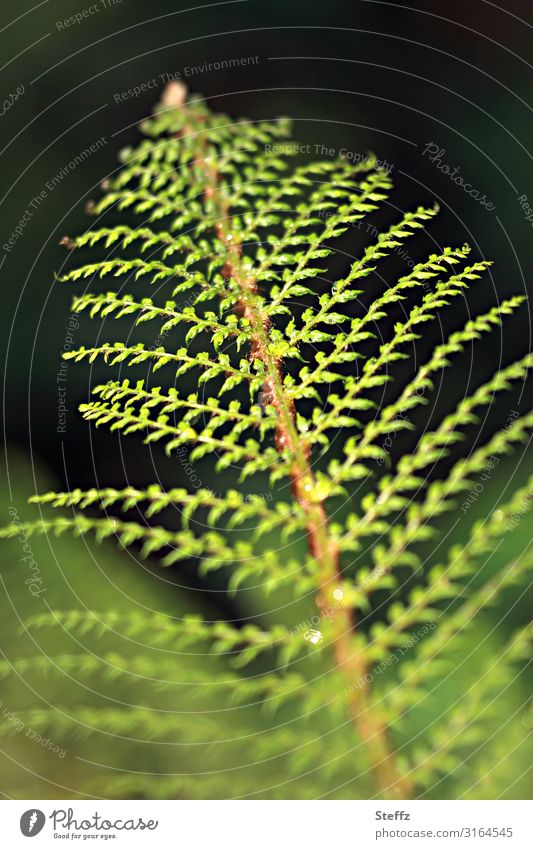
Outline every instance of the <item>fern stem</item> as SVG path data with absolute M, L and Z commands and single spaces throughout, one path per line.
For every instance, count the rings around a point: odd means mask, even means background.
M 309 551 L 319 566 L 316 603 L 325 624 L 330 623 L 330 637 L 336 663 L 349 686 L 367 673 L 367 665 L 361 652 L 354 650 L 352 636 L 355 624 L 352 611 L 336 602 L 335 590 L 341 593 L 342 575 L 337 542 L 329 534 L 328 519 L 311 465 L 309 447 L 297 429 L 294 401 L 284 387 L 281 360 L 272 350 L 269 341 L 270 319 L 263 311 L 258 291 L 257 279 L 249 274 L 244 266 L 242 245 L 232 224 L 230 204 L 218 187 L 219 180 L 216 167 L 206 155 L 206 141 L 200 130 L 198 152 L 193 162 L 205 181 L 204 198 L 214 212 L 214 233 L 225 250 L 226 259 L 221 276 L 236 283 L 241 297 L 235 311 L 250 323 L 251 333 L 250 360 L 262 361 L 266 375 L 262 391 L 266 404 L 273 406 L 277 414 L 275 444 L 280 453 L 289 452 L 292 458 L 291 483 L 294 497 L 306 516 Z M 348 687 L 348 707 L 355 729 L 366 745 L 379 791 L 400 799 L 412 796 L 411 781 L 398 770 L 393 753 L 388 741 L 386 724 L 379 716 L 364 690 Z M 198 133 L 197 127 L 189 126 L 181 132 Z M 325 616 L 325 609 L 334 611 L 333 615 Z

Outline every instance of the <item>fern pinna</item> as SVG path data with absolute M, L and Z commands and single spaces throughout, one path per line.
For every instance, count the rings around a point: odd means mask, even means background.
M 489 262 L 471 259 L 468 245 L 439 250 L 382 289 L 378 264 L 431 222 L 438 209 L 422 207 L 399 216 L 330 282 L 327 265 L 338 238 L 387 201 L 392 180 L 371 155 L 355 164 L 344 159 L 306 163 L 290 169 L 289 120 L 250 122 L 212 113 L 201 98 L 187 99 L 175 83 L 142 129 L 148 138 L 123 154 L 123 170 L 106 182 L 104 198 L 91 206 L 95 216 L 125 215 L 64 243 L 75 253 L 85 246 L 110 252 L 63 275 L 63 281 L 91 281 L 74 299 L 73 310 L 102 320 L 126 318 L 136 327 L 152 321 L 158 344 L 116 341 L 69 351 L 65 359 L 144 368 L 144 379 L 119 378 L 94 387 L 92 400 L 80 407 L 85 420 L 163 446 L 206 474 L 213 467 L 235 483 L 220 493 L 194 480 L 189 488 L 98 488 L 35 496 L 33 502 L 72 510 L 64 515 L 27 524 L 24 533 L 92 533 L 158 556 L 165 567 L 194 559 L 202 576 L 217 569 L 242 615 L 240 622 L 131 613 L 60 611 L 33 616 L 29 630 L 60 625 L 79 636 L 114 628 L 131 638 L 178 652 L 196 646 L 227 658 L 229 669 L 215 678 L 199 658 L 197 676 L 215 682 L 236 706 L 261 704 L 279 718 L 264 733 L 247 727 L 244 711 L 237 742 L 254 763 L 275 764 L 274 775 L 262 795 L 409 798 L 430 794 L 465 761 L 467 789 L 483 769 L 484 745 L 501 721 L 493 709 L 525 663 L 531 629 L 521 629 L 464 692 L 437 711 L 426 708 L 432 693 L 451 673 L 462 645 L 467 658 L 477 615 L 507 588 L 523 583 L 533 560 L 526 551 L 489 578 L 480 566 L 532 500 L 526 485 L 473 527 L 467 541 L 439 554 L 430 569 L 418 546 L 435 533 L 435 519 L 467 498 L 489 463 L 527 436 L 533 415 L 514 416 L 497 434 L 451 464 L 450 457 L 464 430 L 500 391 L 525 378 L 531 355 L 503 368 L 457 406 L 393 465 L 384 443 L 391 433 L 412 429 L 409 415 L 429 398 L 435 377 L 471 343 L 494 330 L 524 299 L 515 296 L 470 319 L 435 346 L 400 391 L 385 395 L 397 361 L 412 358 L 413 344 L 449 304 L 486 272 Z M 121 712 L 111 704 L 89 714 L 78 704 L 67 713 L 29 711 L 28 723 L 68 735 L 75 720 L 88 735 L 99 731 L 160 741 L 208 742 L 224 735 L 223 724 L 204 727 L 200 710 L 193 724 L 180 715 L 137 707 Z M 227 788 L 205 769 L 202 778 L 172 774 L 145 776 L 136 768 L 108 779 L 109 794 L 254 796 L 252 778 L 238 769 Z M 83 675 L 172 675 L 172 653 L 144 662 L 142 652 L 126 659 L 77 653 L 55 658 L 59 667 Z M 288 604 L 268 605 L 279 591 L 299 599 L 300 621 L 287 617 Z M 180 527 L 165 527 L 156 516 L 180 514 Z M 39 667 L 39 658 L 15 663 L 18 673 Z M 101 292 L 103 278 L 132 286 Z M 405 302 L 411 306 L 395 324 L 389 320 Z M 378 294 L 361 310 L 360 297 L 377 290 Z M 417 711 L 424 719 L 420 732 L 411 730 Z M 154 297 L 137 293 L 148 282 Z

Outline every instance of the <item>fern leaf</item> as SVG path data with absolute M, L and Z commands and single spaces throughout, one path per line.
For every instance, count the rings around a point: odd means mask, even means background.
M 486 733 L 486 723 L 490 718 L 496 699 L 502 697 L 516 674 L 515 665 L 528 657 L 528 651 L 533 635 L 533 627 L 530 625 L 517 631 L 508 645 L 468 691 L 461 703 L 447 718 L 444 724 L 432 730 L 432 749 L 420 749 L 415 752 L 411 772 L 412 777 L 427 784 L 439 773 L 452 773 L 465 757 L 465 748 L 479 745 L 483 740 Z
M 423 567 L 416 545 L 435 536 L 438 516 L 453 509 L 490 462 L 526 439 L 533 415 L 525 412 L 443 473 L 440 465 L 497 394 L 524 380 L 533 360 L 528 355 L 501 369 L 468 396 L 386 474 L 376 474 L 388 457 L 379 442 L 387 433 L 412 427 L 405 414 L 425 402 L 435 376 L 471 343 L 513 314 L 524 300 L 515 295 L 477 316 L 432 349 L 428 359 L 386 405 L 378 405 L 375 390 L 391 382 L 426 328 L 431 329 L 443 310 L 486 272 L 491 262 L 471 257 L 470 246 L 444 247 L 374 293 L 383 261 L 434 219 L 438 209 L 420 206 L 387 225 L 364 247 L 350 253 L 352 227 L 383 208 L 393 185 L 372 155 L 357 164 L 341 159 L 290 166 L 289 120 L 250 122 L 212 113 L 201 98 L 185 98 L 180 88 L 141 127 L 146 140 L 122 153 L 123 169 L 103 185 L 104 195 L 89 210 L 104 218 L 89 233 L 63 240 L 76 260 L 80 251 L 94 254 L 60 278 L 71 284 L 112 281 L 109 291 L 83 291 L 73 298 L 75 312 L 134 326 L 137 339 L 87 343 L 64 354 L 67 360 L 141 369 L 132 381 L 119 376 L 93 388 L 93 398 L 79 407 L 86 421 L 181 454 L 227 476 L 224 493 L 154 485 L 77 489 L 34 496 L 37 505 L 72 511 L 57 518 L 12 523 L 0 536 L 70 533 L 114 540 L 168 566 L 193 563 L 202 577 L 217 569 L 217 591 L 250 590 L 257 612 L 242 625 L 225 619 L 212 622 L 192 614 L 179 619 L 136 612 L 51 611 L 28 619 L 28 633 L 60 629 L 79 646 L 56 654 L 54 674 L 114 687 L 146 684 L 144 709 L 137 701 L 125 711 L 109 705 L 104 691 L 96 703 L 20 712 L 29 727 L 90 741 L 95 736 L 215 752 L 232 750 L 237 770 L 251 756 L 281 788 L 276 768 L 305 796 L 320 762 L 320 779 L 333 782 L 337 796 L 366 793 L 387 798 L 410 798 L 428 791 L 441 773 L 455 774 L 461 749 L 475 750 L 493 719 L 491 707 L 498 689 L 509 687 L 526 651 L 530 633 L 523 629 L 481 679 L 443 719 L 429 744 L 406 743 L 407 756 L 393 748 L 404 714 L 425 698 L 428 683 L 447 665 L 447 648 L 501 589 L 521 582 L 531 563 L 526 555 L 486 581 L 480 563 L 523 511 L 529 490 L 521 488 L 440 565 Z M 203 699 L 203 668 L 197 664 L 189 679 L 173 668 L 171 651 L 225 661 L 230 671 L 212 675 L 212 688 L 223 694 L 222 722 L 229 722 L 233 705 L 249 720 L 248 708 L 261 704 L 262 718 L 279 711 L 277 725 L 222 727 L 205 711 L 168 711 L 150 700 L 150 680 L 175 699 L 176 692 Z M 398 684 L 386 690 L 372 680 L 375 664 L 392 656 L 411 628 L 432 625 L 410 663 L 401 663 Z M 288 625 L 286 603 L 269 610 L 266 596 L 275 590 L 295 597 L 316 627 Z M 0 664 L 0 677 L 43 675 L 49 662 L 42 655 Z M 122 646 L 95 656 L 83 650 L 84 641 L 118 636 L 146 644 L 134 657 Z M 144 777 L 128 775 L 108 783 L 113 792 L 142 792 Z M 160 794 L 185 793 L 182 776 L 158 776 Z M 335 517 L 338 496 L 356 498 L 355 513 Z M 372 542 L 369 561 L 353 575 L 353 556 L 363 558 L 363 540 Z M 378 481 L 361 500 L 352 482 L 375 477 Z M 215 793 L 210 776 L 191 779 L 199 793 Z M 396 586 L 402 568 L 412 569 L 408 596 Z M 142 334 L 148 321 L 160 334 L 151 348 Z M 268 484 L 272 502 L 246 491 Z M 173 377 L 172 385 L 154 383 L 154 373 Z M 371 613 L 375 623 L 367 629 L 358 612 Z M 234 792 L 247 795 L 245 780 Z M 381 343 L 377 333 L 392 325 Z

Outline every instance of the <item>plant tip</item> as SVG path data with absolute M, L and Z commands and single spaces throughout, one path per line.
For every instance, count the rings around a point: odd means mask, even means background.
M 182 81 L 170 81 L 164 89 L 161 100 L 163 107 L 170 108 L 179 108 L 184 105 L 188 92 L 187 87 Z

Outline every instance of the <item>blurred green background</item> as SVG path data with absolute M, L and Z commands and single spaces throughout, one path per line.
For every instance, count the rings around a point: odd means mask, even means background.
M 11 503 L 23 520 L 39 514 L 25 505 L 32 492 L 76 486 L 142 484 L 157 479 L 173 487 L 188 483 L 183 465 L 158 450 L 139 450 L 139 441 L 91 431 L 75 412 L 95 381 L 87 366 L 68 364 L 66 427 L 59 433 L 57 380 L 61 351 L 71 331 L 76 346 L 95 339 L 98 329 L 82 318 L 79 328 L 68 329 L 72 286 L 53 284 L 68 256 L 59 239 L 89 227 L 84 204 L 98 193 L 98 184 L 117 167 L 117 152 L 137 139 L 136 124 L 149 113 L 162 88 L 161 74 L 179 75 L 216 110 L 259 118 L 285 114 L 294 118 L 296 137 L 313 150 L 373 151 L 391 165 L 396 187 L 389 213 L 438 200 L 443 210 L 426 237 L 406 245 L 414 261 L 439 245 L 472 243 L 475 256 L 495 260 L 490 275 L 450 312 L 450 326 L 514 293 L 525 293 L 531 272 L 533 231 L 523 204 L 533 202 L 530 130 L 531 50 L 530 3 L 512 0 L 503 11 L 483 0 L 451 6 L 446 0 L 413 1 L 411 10 L 381 2 L 234 2 L 188 6 L 160 0 L 98 3 L 96 11 L 65 27 L 63 21 L 90 8 L 82 0 L 2 3 L 1 15 L 3 115 L 0 119 L 2 155 L 2 335 L 5 362 L 4 419 L 6 470 L 2 507 L 5 524 Z M 203 784 L 185 779 L 180 796 L 232 796 L 256 787 L 258 794 L 313 796 L 333 792 L 327 770 L 274 791 L 288 767 L 284 762 L 225 773 L 244 755 L 237 750 L 174 749 L 104 738 L 76 742 L 62 759 L 20 734 L 3 744 L 0 791 L 5 797 L 69 797 L 77 793 L 98 795 L 102 781 L 139 768 L 161 773 L 211 772 Z M 218 579 L 199 579 L 193 567 L 160 572 L 156 562 L 139 564 L 138 558 L 92 542 L 63 538 L 31 542 L 47 585 L 46 602 L 53 609 L 127 610 L 132 604 L 177 616 L 192 609 L 210 617 L 250 615 L 251 605 L 237 605 L 223 593 Z M 26 617 L 43 609 L 43 599 L 32 599 L 21 579 L 17 541 L 2 547 L 3 615 L 0 625 L 0 642 L 5 659 L 75 650 L 65 633 L 28 637 L 19 630 Z M 530 348 L 529 310 L 524 310 L 479 344 L 443 380 L 430 414 L 434 420 L 469 388 Z M 29 673 L 27 681 L 2 682 L 2 704 L 24 708 L 103 699 L 97 681 L 93 695 L 66 680 Z M 148 684 L 114 682 L 112 696 L 127 704 L 158 704 L 162 710 L 192 710 L 187 693 Z M 498 501 L 510 478 L 515 486 L 527 478 L 522 452 L 501 464 L 470 515 L 483 515 Z M 511 411 L 528 405 L 522 386 L 496 402 L 470 440 L 501 425 Z M 490 210 L 467 194 L 423 152 L 430 143 L 439 147 L 442 162 L 455 169 L 495 207 Z M 507 612 L 506 601 L 490 615 L 501 624 L 501 640 L 528 616 L 525 599 Z M 89 645 L 98 654 L 113 650 L 136 653 L 119 638 L 108 634 Z M 497 553 L 501 561 L 528 542 L 527 521 L 513 534 L 512 547 Z M 220 720 L 221 736 L 238 735 L 240 714 L 229 711 Z M 313 614 L 312 606 L 304 603 L 288 608 L 291 623 Z M 73 169 L 68 163 L 101 139 L 96 151 Z M 230 478 L 213 479 L 204 465 L 205 483 L 222 490 Z M 221 705 L 197 694 L 195 704 L 218 711 Z M 182 657 L 176 674 L 185 676 L 196 661 Z M 343 246 L 353 254 L 362 240 L 351 233 Z M 263 729 L 264 718 L 248 708 L 247 721 Z M 137 96 L 123 97 L 124 91 L 157 80 Z M 235 58 L 248 60 L 238 67 L 208 68 Z M 117 784 L 116 796 L 146 792 Z M 395 258 L 388 271 L 404 271 L 407 259 Z M 25 214 L 21 235 L 9 246 L 9 238 Z M 409 436 L 394 440 L 398 454 L 409 444 Z M 528 792 L 524 782 L 514 787 L 511 796 Z M 422 351 L 439 340 L 422 339 Z M 460 525 L 454 533 L 460 540 L 467 530 Z M 425 422 L 429 410 L 423 409 L 416 420 Z M 484 645 L 489 655 L 497 635 Z M 524 701 L 520 689 L 509 700 Z M 166 795 L 154 782 L 154 795 Z M 200 586 L 201 596 L 186 589 Z

